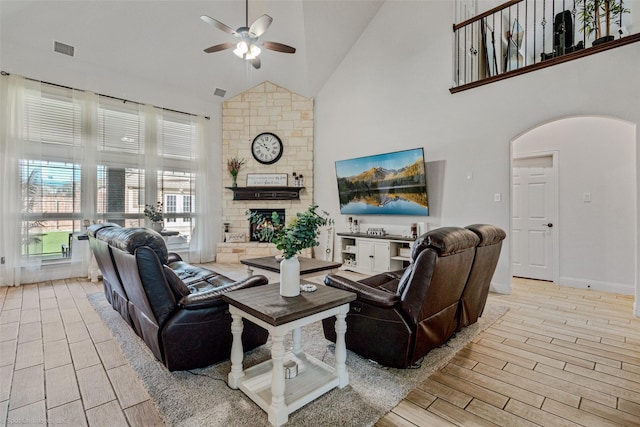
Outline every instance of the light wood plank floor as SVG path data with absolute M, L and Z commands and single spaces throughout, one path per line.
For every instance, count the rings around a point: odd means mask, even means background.
M 457 425 L 462 426 L 640 426 L 640 320 L 632 315 L 633 297 L 557 286 L 550 283 L 514 278 L 512 295 L 490 295 L 490 302 L 508 306 L 510 311 L 463 349 L 445 366 L 431 376 L 377 423 L 376 427 Z
M 515 426 L 519 425 L 572 426 L 640 425 L 640 320 L 631 315 L 632 297 L 555 286 L 549 283 L 515 279 L 513 295 L 490 295 L 491 302 L 509 306 L 510 311 L 465 348 L 447 365 L 433 375 L 375 425 L 382 427 L 389 426 L 484 425 Z M 12 288 L 0 287 L 0 425 L 42 425 L 46 422 L 83 426 L 147 426 L 162 425 L 159 415 L 141 383 L 127 363 L 118 345 L 86 299 L 86 293 L 102 292 L 101 283 L 93 284 L 81 278 Z M 232 277 L 242 277 L 244 270 L 238 266 L 211 264 L 210 268 Z

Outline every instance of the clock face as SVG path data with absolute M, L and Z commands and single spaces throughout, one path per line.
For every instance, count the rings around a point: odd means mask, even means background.
M 263 164 L 272 164 L 278 161 L 282 155 L 283 151 L 283 145 L 279 137 L 271 133 L 261 133 L 253 139 L 252 148 L 252 154 L 257 161 Z

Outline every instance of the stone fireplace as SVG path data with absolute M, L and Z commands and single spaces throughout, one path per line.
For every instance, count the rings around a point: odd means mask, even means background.
M 217 245 L 216 261 L 222 263 L 237 263 L 242 259 L 280 254 L 273 244 L 250 240 L 253 233 L 249 230 L 246 212 L 250 209 L 262 209 L 269 213 L 279 210 L 285 211 L 284 223 L 307 209 L 313 202 L 313 160 L 314 142 L 313 99 L 304 97 L 272 83 L 266 81 L 223 102 L 222 111 L 222 190 L 222 216 L 220 222 L 221 228 L 226 223 L 230 233 L 245 234 L 244 242 L 233 243 L 220 241 Z M 240 171 L 237 181 L 239 187 L 246 187 L 247 174 L 288 174 L 288 186 L 294 186 L 293 173 L 304 176 L 304 188 L 299 191 L 299 199 L 280 200 L 266 197 L 252 200 L 234 200 L 234 193 L 226 187 L 231 187 L 231 175 L 227 172 L 227 160 L 234 157 L 247 161 Z M 281 139 L 284 147 L 282 157 L 275 163 L 267 165 L 258 163 L 251 155 L 251 143 L 256 136 L 264 132 L 272 132 Z
M 249 212 L 253 214 L 261 217 L 266 219 L 270 225 L 271 221 L 272 213 L 275 212 L 278 216 L 280 224 L 285 224 L 285 209 L 249 209 Z M 260 241 L 258 237 L 254 236 L 257 228 L 257 224 L 248 221 L 249 242 L 256 242 Z

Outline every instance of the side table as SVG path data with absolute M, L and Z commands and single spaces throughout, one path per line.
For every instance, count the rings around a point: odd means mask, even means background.
M 279 293 L 279 284 L 268 285 L 229 292 L 221 297 L 230 305 L 229 309 L 233 320 L 231 328 L 233 339 L 231 351 L 231 371 L 228 376 L 228 383 L 231 388 L 241 390 L 266 412 L 270 423 L 275 426 L 280 426 L 287 422 L 289 414 L 335 387 L 344 388 L 349 382 L 346 366 L 346 348 L 345 343 L 346 323 L 345 319 L 349 308 L 349 302 L 355 300 L 357 294 L 321 285 L 317 286 L 317 290 L 311 293 L 303 292 L 297 297 L 282 297 Z M 303 352 L 301 338 L 301 327 L 331 316 L 336 316 L 336 327 L 335 366 L 331 366 Z M 269 331 L 272 340 L 271 359 L 243 370 L 243 351 L 241 337 L 243 326 L 243 317 Z M 293 361 L 298 367 L 297 376 L 285 380 L 284 364 Z M 292 351 L 285 351 L 284 340 L 288 332 L 292 332 Z

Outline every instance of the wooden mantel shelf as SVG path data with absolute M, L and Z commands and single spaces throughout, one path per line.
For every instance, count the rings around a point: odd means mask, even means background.
M 233 200 L 299 200 L 299 192 L 306 187 L 278 187 L 256 186 L 249 186 L 245 187 L 224 187 L 233 191 Z

